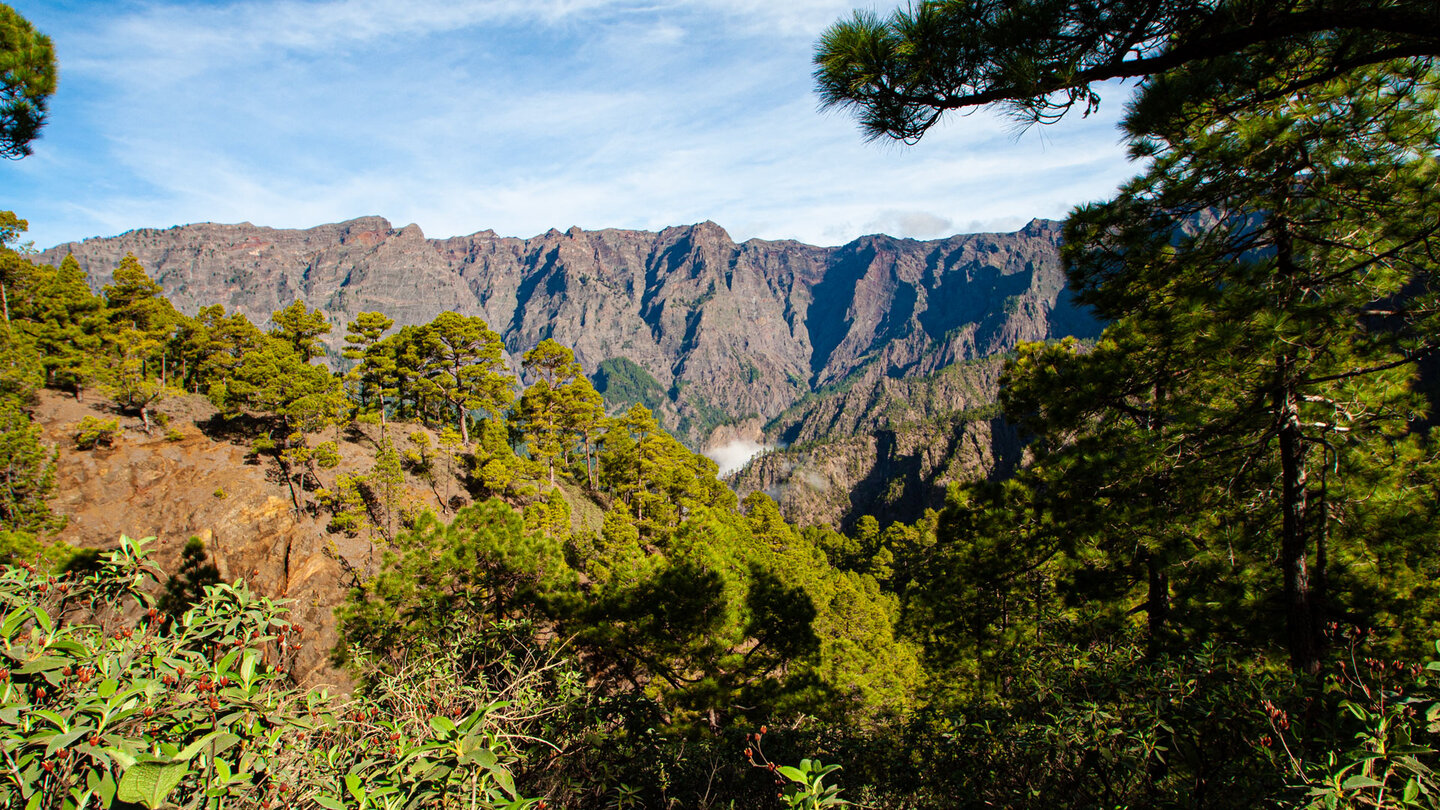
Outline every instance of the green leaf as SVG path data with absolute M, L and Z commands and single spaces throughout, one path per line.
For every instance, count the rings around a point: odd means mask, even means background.
M 455 724 L 447 718 L 438 716 L 430 718 L 430 725 L 438 734 L 447 735 L 453 734 L 456 730 Z
M 361 780 L 359 776 L 354 774 L 347 774 L 344 778 L 347 790 L 359 805 L 363 806 L 364 802 L 364 792 L 361 785 Z
M 62 734 L 58 734 L 51 738 L 47 747 L 47 753 L 52 754 L 59 749 L 68 747 L 91 730 L 89 727 L 81 726 Z
M 60 732 L 64 732 L 68 730 L 68 724 L 64 717 L 55 712 L 48 710 L 41 710 L 37 709 L 30 712 L 30 714 L 46 721 L 55 726 Z
M 136 764 L 137 760 L 136 756 L 126 751 L 112 747 L 107 747 L 100 750 L 103 754 L 107 755 L 111 758 L 124 769 L 128 769 L 132 767 Z
M 198 754 L 208 745 L 214 741 L 215 746 L 214 753 L 218 754 L 241 740 L 239 737 L 231 733 L 218 729 L 208 733 L 190 744 L 176 755 L 175 759 L 182 761 L 188 761 Z
M 8 613 L 3 622 L 0 622 L 0 636 L 3 636 L 7 640 L 13 637 L 18 627 L 26 619 L 26 611 L 22 609 Z
M 516 788 L 512 776 L 509 771 L 501 767 L 495 767 L 490 769 L 494 779 L 510 797 L 515 798 L 518 796 Z
M 315 796 L 313 801 L 329 810 L 346 810 L 346 806 L 340 801 L 327 796 Z
M 176 763 L 144 762 L 133 765 L 124 772 L 118 785 L 117 798 L 122 801 L 143 804 L 152 810 L 158 810 L 173 790 L 188 773 L 188 766 L 185 762 Z
M 37 624 L 47 637 L 53 633 L 53 622 L 46 611 L 38 605 L 32 607 Z
M 216 674 L 228 674 L 240 650 L 232 650 L 223 657 L 215 666 L 215 670 Z
M 63 657 L 46 655 L 42 655 L 18 669 L 19 674 L 31 674 L 49 672 L 59 670 L 70 663 L 70 659 Z
M 806 782 L 804 773 L 796 767 L 785 765 L 777 767 L 777 771 L 791 781 L 802 784 Z
M 1348 790 L 1367 788 L 1383 787 L 1385 783 L 1363 775 L 1357 774 L 1346 779 L 1341 787 Z

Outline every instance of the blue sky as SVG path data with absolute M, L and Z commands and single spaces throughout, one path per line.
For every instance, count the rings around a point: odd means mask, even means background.
M 55 40 L 61 75 L 48 126 L 29 159 L 0 162 L 0 205 L 29 220 L 36 247 L 134 229 L 210 221 L 300 228 L 374 213 L 438 238 L 485 230 L 521 237 L 573 226 L 653 229 L 714 219 L 738 239 L 760 237 L 836 245 L 870 232 L 927 239 L 959 232 L 1015 229 L 1033 217 L 1062 217 L 1074 204 L 1107 197 L 1130 174 L 1114 123 L 1129 90 L 1112 89 L 1099 114 L 1017 134 L 1011 122 L 986 112 L 953 118 L 914 147 L 863 141 L 850 117 L 818 111 L 810 77 L 812 44 L 825 26 L 862 5 L 824 0 L 249 0 L 241 2 L 7 1 Z

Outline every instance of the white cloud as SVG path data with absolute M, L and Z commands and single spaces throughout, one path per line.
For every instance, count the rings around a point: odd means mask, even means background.
M 812 41 L 829 22 L 847 15 L 852 4 L 827 0 L 467 0 L 329 0 L 253 0 L 236 4 L 104 5 L 105 13 L 55 17 L 63 78 L 51 130 L 20 170 L 0 165 L 0 179 L 40 245 L 134 228 L 209 220 L 302 228 L 366 213 L 418 224 L 432 237 L 487 230 L 524 237 L 567 226 L 656 228 L 713 218 L 739 239 L 754 237 L 836 244 L 875 230 L 926 239 L 983 223 L 1021 223 L 1035 216 L 1062 216 L 1072 204 L 1109 195 L 1127 169 L 1110 118 L 1067 121 L 1043 136 L 1014 137 L 1009 121 L 984 113 L 953 120 L 913 147 L 864 143 L 849 118 L 817 114 L 809 76 Z
M 773 445 L 763 445 L 753 441 L 742 439 L 737 439 L 722 446 L 706 450 L 704 455 L 716 462 L 719 468 L 719 475 L 723 476 L 742 468 L 753 458 L 760 453 L 773 449 Z
M 885 211 L 862 227 L 867 231 L 885 233 L 900 237 L 923 239 L 948 234 L 954 225 L 950 219 L 922 211 L 906 211 L 891 209 Z

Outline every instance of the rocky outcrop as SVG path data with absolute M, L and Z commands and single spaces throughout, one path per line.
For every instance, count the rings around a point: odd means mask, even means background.
M 1016 430 L 999 418 L 972 419 L 959 416 L 910 424 L 889 426 L 854 436 L 762 453 L 729 479 L 740 496 L 762 490 L 776 500 L 786 518 L 801 525 L 824 524 L 849 530 L 862 515 L 874 515 L 883 527 L 895 521 L 914 522 L 926 509 L 943 507 L 948 484 L 1009 476 L 1019 463 L 1024 447 Z
M 878 379 L 930 373 L 950 364 L 1007 350 L 1019 341 L 1095 332 L 1095 323 L 1068 303 L 1058 257 L 1059 225 L 1038 219 L 1016 233 L 966 235 L 925 242 L 872 235 L 835 248 L 756 240 L 737 244 L 712 222 L 651 232 L 621 230 L 548 232 L 530 239 L 500 237 L 491 232 L 431 241 L 414 225 L 397 229 L 380 217 L 368 217 L 306 230 L 280 230 L 249 225 L 197 224 L 61 245 L 40 255 L 53 264 L 72 252 L 98 288 L 126 253 L 133 253 L 185 313 L 217 302 L 262 324 L 271 312 L 301 298 L 340 325 L 330 337 L 332 350 L 343 344 L 343 324 L 362 311 L 382 310 L 401 324 L 425 322 L 446 309 L 482 317 L 501 334 L 512 359 L 548 337 L 572 347 L 588 370 L 611 358 L 626 357 L 643 367 L 667 390 L 666 421 L 694 446 L 700 447 L 718 424 L 754 417 L 771 420 L 807 395 L 865 372 Z
M 898 379 L 863 371 L 841 384 L 802 399 L 768 424 L 758 442 L 772 448 L 727 478 L 741 498 L 755 491 L 767 492 L 781 504 L 782 511 L 791 521 L 848 527 L 862 515 L 873 515 L 883 524 L 917 519 L 925 509 L 941 507 L 949 483 L 1003 477 L 1015 469 L 1024 448 L 1018 432 L 999 417 L 995 402 L 1004 359 L 994 355 L 949 366 L 932 374 Z
M 986 409 L 996 402 L 1003 363 L 1002 356 L 993 355 L 979 359 L 954 364 L 931 374 L 898 378 L 884 375 L 875 367 L 865 368 L 841 384 L 807 395 L 770 421 L 765 427 L 762 441 L 768 444 L 789 447 L 834 440 L 897 426 L 949 418 L 957 414 Z
M 245 580 L 262 595 L 287 599 L 295 621 L 307 629 L 295 672 L 305 684 L 347 685 L 347 676 L 331 666 L 329 654 L 337 639 L 333 610 L 361 576 L 375 571 L 385 544 L 366 533 L 353 537 L 326 531 L 328 515 L 313 508 L 298 508 L 289 488 L 278 477 L 274 464 L 251 458 L 248 438 L 199 428 L 213 423 L 214 408 L 201 397 L 170 398 L 157 409 L 168 418 L 169 427 L 143 433 L 137 420 L 117 416 L 101 402 L 83 402 L 45 390 L 33 412 L 49 443 L 57 449 L 55 495 L 49 500 L 53 510 L 67 520 L 56 538 L 81 548 L 113 548 L 120 535 L 157 537 L 151 554 L 161 570 L 172 574 L 180 569 L 181 552 L 191 536 L 200 538 L 223 581 Z M 375 443 L 364 434 L 353 433 L 340 440 L 341 465 L 325 473 L 327 486 L 339 472 L 364 472 L 374 465 Z M 112 445 L 88 450 L 76 449 L 74 427 L 86 417 L 119 420 L 122 429 Z M 407 504 L 449 514 L 438 489 L 409 474 L 401 495 Z M 404 442 L 404 435 L 395 427 L 393 441 Z

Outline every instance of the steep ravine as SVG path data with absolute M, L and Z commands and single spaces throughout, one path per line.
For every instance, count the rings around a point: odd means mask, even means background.
M 1007 476 L 1018 464 L 1024 447 L 1017 431 L 998 416 L 995 403 L 1003 357 L 993 356 L 949 366 L 933 374 L 897 379 L 862 370 L 844 383 L 802 399 L 764 427 L 757 441 L 771 448 L 727 479 L 742 497 L 757 490 L 775 497 L 787 518 L 802 523 L 823 523 L 848 529 L 861 515 L 873 515 L 883 524 L 917 519 L 925 509 L 941 507 L 949 483 Z

